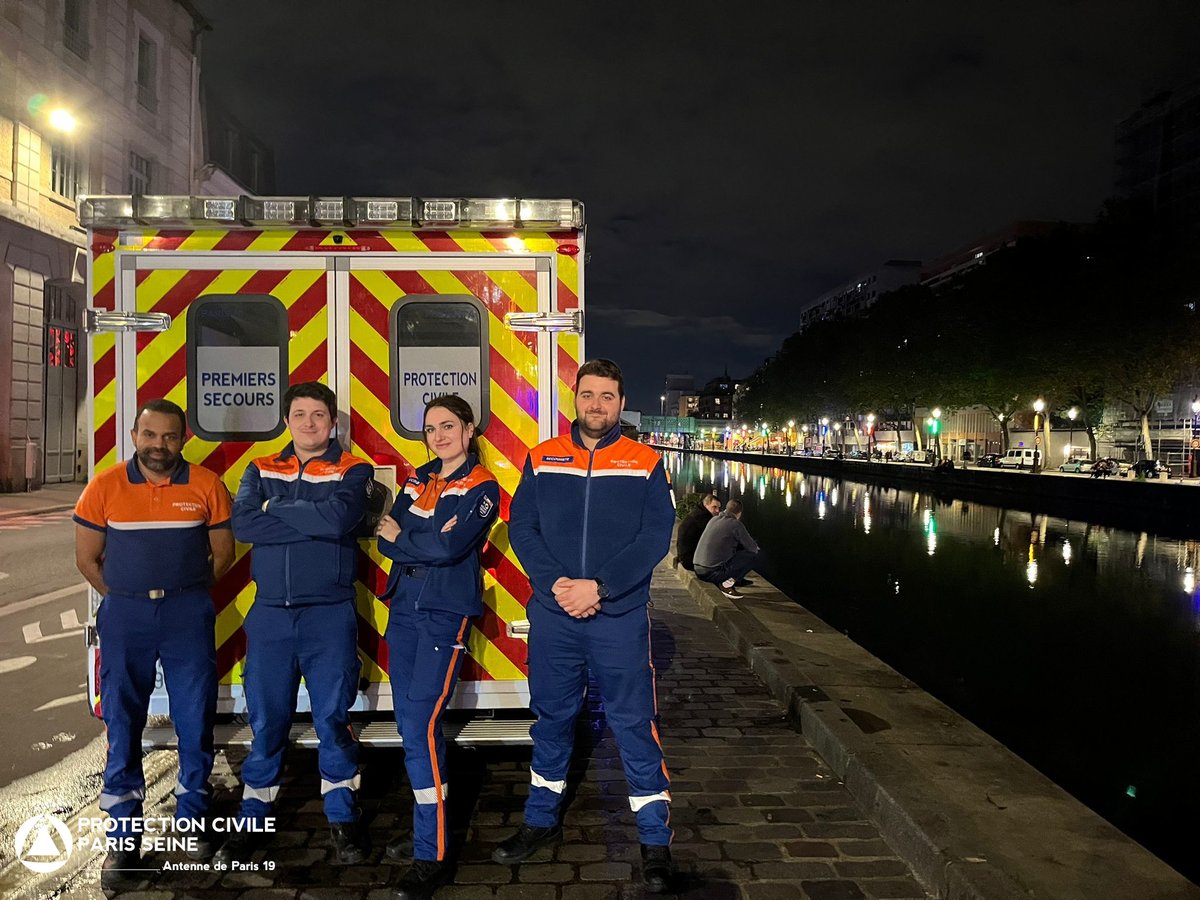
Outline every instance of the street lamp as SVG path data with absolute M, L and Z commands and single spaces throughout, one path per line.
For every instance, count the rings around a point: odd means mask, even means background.
M 665 417 L 665 394 L 660 396 L 660 417 Z
M 1070 454 L 1070 450 L 1073 446 L 1073 436 L 1074 424 L 1079 412 L 1077 408 L 1073 406 L 1067 412 L 1067 416 L 1070 421 L 1070 433 L 1068 447 L 1068 452 L 1065 454 L 1069 460 Z
M 58 131 L 68 134 L 72 133 L 77 126 L 78 122 L 72 113 L 66 109 L 61 107 L 51 110 L 48 117 L 49 124 Z
M 868 458 L 873 460 L 874 426 L 876 416 L 872 413 L 868 413 L 867 418 L 868 452 Z
M 794 420 L 788 420 L 788 429 L 786 434 L 785 447 L 786 455 L 791 455 L 792 451 L 791 445 L 792 443 L 792 435 L 795 423 Z
M 1033 404 L 1033 408 L 1035 412 L 1033 429 L 1034 433 L 1034 451 L 1032 472 L 1035 474 L 1039 471 L 1041 436 L 1039 433 L 1041 417 L 1045 409 L 1045 403 L 1043 399 L 1039 397 Z
M 1195 397 L 1191 403 L 1192 417 L 1192 429 L 1189 456 L 1189 476 L 1194 478 L 1200 475 L 1200 397 Z
M 940 461 L 941 457 L 940 432 L 940 418 L 942 414 L 940 407 L 936 407 L 931 411 L 932 421 L 931 434 L 933 438 L 934 446 L 934 456 L 936 460 Z

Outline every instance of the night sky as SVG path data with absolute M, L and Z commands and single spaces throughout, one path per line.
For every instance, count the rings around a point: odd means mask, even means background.
M 800 304 L 891 257 L 932 260 L 1018 219 L 1093 220 L 1112 189 L 1114 126 L 1155 92 L 1200 75 L 1200 6 L 1190 1 L 991 2 L 595 3 L 342 2 L 194 0 L 214 29 L 203 38 L 206 86 L 275 151 L 279 194 L 574 197 L 586 203 L 590 262 L 586 271 L 587 355 L 613 357 L 625 368 L 630 408 L 655 414 L 665 372 L 693 373 L 699 384 L 727 369 L 736 377 L 747 375 L 795 329 Z

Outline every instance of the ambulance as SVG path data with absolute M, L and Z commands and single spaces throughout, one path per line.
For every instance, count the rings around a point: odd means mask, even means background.
M 81 196 L 78 209 L 88 242 L 89 475 L 127 460 L 133 453 L 129 433 L 140 403 L 163 397 L 186 409 L 189 429 L 183 454 L 190 463 L 210 468 L 234 494 L 251 459 L 280 451 L 288 441 L 281 400 L 289 383 L 318 380 L 335 390 L 339 404 L 336 438 L 350 451 L 375 465 L 375 481 L 394 497 L 396 485 L 430 457 L 422 441 L 422 407 L 431 397 L 452 392 L 466 398 L 475 410 L 484 460 L 502 486 L 501 515 L 483 551 L 485 613 L 475 622 L 447 726 L 447 737 L 467 744 L 528 742 L 527 625 L 525 607 L 532 590 L 507 537 L 508 508 L 529 448 L 568 429 L 574 414 L 573 384 L 583 351 L 584 208 L 579 201 L 562 199 L 136 196 Z M 366 536 L 359 541 L 357 597 L 361 674 L 354 713 L 363 743 L 396 744 L 384 635 L 389 610 L 375 597 L 385 584 L 389 563 Z M 242 678 L 247 644 L 242 622 L 254 599 L 249 547 L 238 544 L 235 564 L 214 588 L 219 684 L 217 744 L 249 746 Z M 89 703 L 100 715 L 99 662 L 102 651 L 94 624 L 100 596 L 91 592 L 87 634 Z M 146 747 L 173 746 L 171 724 L 153 718 L 143 740 Z M 300 745 L 317 746 L 313 728 L 299 717 L 291 737 Z M 150 715 L 167 716 L 168 700 L 160 672 Z M 302 684 L 297 709 L 309 710 Z

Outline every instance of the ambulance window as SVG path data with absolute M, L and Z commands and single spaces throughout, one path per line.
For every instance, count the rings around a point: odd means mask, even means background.
M 425 404 L 434 397 L 446 394 L 458 394 L 472 406 L 479 433 L 485 429 L 490 415 L 488 354 L 489 346 L 487 311 L 475 297 L 468 295 L 408 295 L 397 301 L 390 311 L 390 367 L 392 424 L 397 433 L 412 440 L 423 440 L 423 417 Z
M 281 401 L 288 382 L 288 329 L 286 309 L 278 299 L 268 295 L 212 295 L 201 296 L 190 305 L 187 315 L 187 362 L 188 368 L 187 415 L 194 434 L 208 441 L 260 441 L 275 437 L 283 431 Z

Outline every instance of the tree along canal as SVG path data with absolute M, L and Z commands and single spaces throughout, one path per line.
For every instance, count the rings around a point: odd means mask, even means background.
M 1200 859 L 1195 852 L 1195 814 L 1200 805 L 1200 607 L 1197 592 L 1200 543 L 958 500 L 945 496 L 668 451 L 664 457 L 678 496 L 711 490 L 723 501 L 740 498 L 745 506 L 743 521 L 766 555 L 758 569 L 772 584 L 999 740 L 1072 794 L 1195 881 L 1200 881 Z

